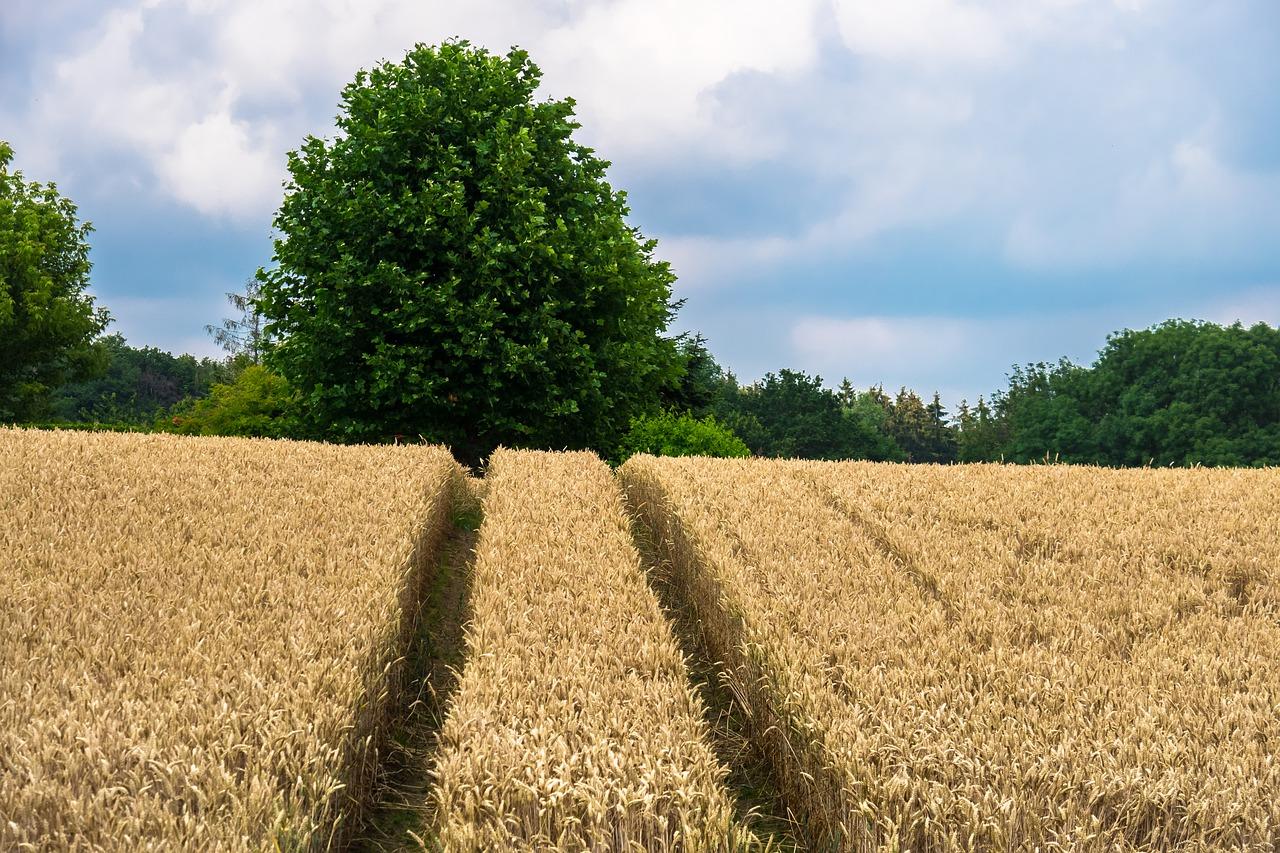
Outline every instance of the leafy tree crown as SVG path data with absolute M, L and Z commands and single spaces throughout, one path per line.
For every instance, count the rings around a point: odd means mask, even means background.
M 342 93 L 336 140 L 309 138 L 287 158 L 291 179 L 276 220 L 275 265 L 260 272 L 260 307 L 273 343 L 267 360 L 297 388 L 306 417 L 330 439 L 378 441 L 399 433 L 450 443 L 461 456 L 473 461 L 497 445 L 613 448 L 633 417 L 656 408 L 660 391 L 674 384 L 681 370 L 673 342 L 663 334 L 674 313 L 669 265 L 653 259 L 655 244 L 627 223 L 625 197 L 604 179 L 608 163 L 574 140 L 573 100 L 534 100 L 541 73 L 521 49 L 499 56 L 457 40 L 434 47 L 418 45 L 402 60 L 359 72 Z
M 59 194 L 54 183 L 27 182 L 21 172 L 9 170 L 14 150 L 0 140 L 0 422 L 27 420 L 46 414 L 50 390 L 66 382 L 99 374 L 106 366 L 105 352 L 95 342 L 110 320 L 106 310 L 94 306 L 94 298 L 86 292 L 91 268 L 87 238 L 92 225 L 79 221 L 75 204 Z

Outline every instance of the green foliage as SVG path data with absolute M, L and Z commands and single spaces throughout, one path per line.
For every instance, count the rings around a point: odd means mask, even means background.
M 965 463 L 995 461 L 1001 459 L 1007 438 L 1005 424 L 980 395 L 976 405 L 971 409 L 966 401 L 961 402 L 957 415 L 955 428 L 958 460 Z
M 732 383 L 710 352 L 702 334 L 680 336 L 676 342 L 678 358 L 683 371 L 676 383 L 661 393 L 662 404 L 665 409 L 680 412 L 688 412 L 700 418 L 712 412 L 730 387 L 736 388 L 736 383 Z
M 168 431 L 191 435 L 210 435 L 291 438 L 304 437 L 297 416 L 298 395 L 292 390 L 286 380 L 262 366 L 250 364 L 242 369 L 230 384 L 214 384 L 208 397 L 179 406 L 160 425 Z
M 747 457 L 751 453 L 746 444 L 727 427 L 717 422 L 713 416 L 697 418 L 687 413 L 664 412 L 657 415 L 643 416 L 633 419 L 630 429 L 623 439 L 617 455 L 617 462 L 621 463 L 634 454 L 645 453 L 661 456 L 702 456 L 728 458 Z
M 906 461 L 921 463 L 948 463 L 956 460 L 956 437 L 938 393 L 934 393 L 932 400 L 927 406 L 917 393 L 902 387 L 894 398 L 890 399 L 881 388 L 872 389 L 867 395 L 884 410 L 883 428 Z
M 255 279 L 249 279 L 244 293 L 229 292 L 225 294 L 229 304 L 238 316 L 224 319 L 218 324 L 209 324 L 204 327 L 217 344 L 234 358 L 253 364 L 261 364 L 266 342 L 263 327 L 263 319 L 257 306 L 260 299 L 260 283 Z
M 879 387 L 861 393 L 855 392 L 845 379 L 837 393 L 842 405 L 845 417 L 857 421 L 863 440 L 862 458 L 880 461 L 906 461 L 908 456 L 890 432 L 890 419 L 892 402 Z
M 1097 422 L 1097 442 L 1107 449 L 1108 464 L 1202 464 L 1211 465 L 1280 464 L 1280 331 L 1260 323 L 1250 328 L 1178 321 L 1171 321 L 1148 331 L 1126 331 L 1110 338 L 1084 387 L 1076 392 L 1085 421 Z
M 105 372 L 101 377 L 63 385 L 51 394 L 50 407 L 53 417 L 68 423 L 111 423 L 128 426 L 143 426 L 152 424 L 160 414 L 187 398 L 198 398 L 207 395 L 214 383 L 230 381 L 233 372 L 230 365 L 211 359 L 199 359 L 187 354 L 176 356 L 153 347 L 136 348 L 129 346 L 121 335 L 115 334 L 102 339 L 101 344 L 108 360 Z
M 996 400 L 1001 429 L 1007 437 L 1002 450 L 1012 462 L 1047 458 L 1116 466 L 1159 465 L 1280 465 L 1280 331 L 1261 323 L 1250 328 L 1173 320 L 1143 331 L 1126 330 L 1111 336 L 1092 368 L 1079 367 L 1064 360 L 1055 365 L 1036 364 L 1012 371 L 1009 389 Z
M 626 222 L 625 196 L 605 182 L 606 163 L 573 140 L 573 101 L 534 101 L 541 73 L 522 50 L 496 56 L 460 41 L 436 47 L 416 46 L 402 61 L 363 71 L 343 90 L 336 140 L 307 139 L 288 159 L 291 180 L 278 215 L 273 268 L 260 271 L 260 309 L 273 340 L 266 359 L 298 389 L 303 414 L 324 436 L 338 440 L 380 441 L 400 432 L 448 443 L 463 460 L 473 464 L 497 445 L 614 448 L 634 417 L 657 409 L 660 391 L 675 384 L 682 370 L 673 341 L 662 335 L 674 313 L 671 269 L 653 258 L 654 245 Z
M 802 372 L 783 369 L 776 374 L 768 373 L 760 383 L 740 389 L 734 386 L 717 408 L 717 418 L 741 437 L 751 450 L 758 455 L 785 458 L 826 459 L 895 459 L 894 449 L 870 420 L 855 413 L 847 414 L 836 394 L 823 386 L 820 377 L 810 377 Z
M 94 375 L 105 367 L 104 351 L 94 343 L 110 320 L 106 310 L 94 307 L 94 299 L 85 292 L 89 282 L 88 235 L 92 226 L 78 221 L 76 205 L 59 195 L 55 185 L 26 181 L 21 172 L 8 170 L 14 153 L 9 145 L 0 141 L 0 422 L 26 421 L 46 415 L 49 391 L 65 382 Z
M 1101 449 L 1097 443 L 1094 424 L 1089 422 L 1079 407 L 1079 396 L 1090 382 L 1089 371 L 1064 359 L 1056 364 L 1039 363 L 1012 370 L 1008 390 L 994 397 L 1006 438 L 1000 452 L 1010 461 L 1025 462 L 1050 459 L 1065 462 L 1101 462 Z

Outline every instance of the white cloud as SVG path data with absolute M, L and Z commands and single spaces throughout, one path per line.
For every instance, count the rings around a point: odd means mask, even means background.
M 588 6 L 579 17 L 559 27 L 539 40 L 549 85 L 578 100 L 589 137 L 607 151 L 644 157 L 675 156 L 692 146 L 728 157 L 762 153 L 757 142 L 719 124 L 706 95 L 715 86 L 736 72 L 799 73 L 815 60 L 817 48 L 816 14 L 820 5 L 814 0 L 780 3 L 763 0 L 704 0 L 695 4 L 681 0 L 620 0 Z
M 275 154 L 268 145 L 253 141 L 249 124 L 231 118 L 226 111 L 218 111 L 186 126 L 163 152 L 157 164 L 158 174 L 175 197 L 203 213 L 212 215 L 269 210 L 280 201 L 283 157 Z
M 1118 262 L 1142 255 L 1178 260 L 1193 260 L 1242 254 L 1259 249 L 1275 238 L 1280 220 L 1280 173 L 1250 173 L 1224 163 L 1205 132 L 1175 141 L 1141 167 L 1137 165 L 1113 185 L 1088 192 L 1086 205 L 1068 200 L 1016 218 L 1008 229 L 1005 251 L 1011 262 L 1033 269 L 1073 269 Z
M 141 179 L 153 191 L 181 201 L 206 214 L 236 218 L 261 217 L 279 201 L 284 158 L 275 122 L 263 121 L 255 129 L 231 116 L 238 90 L 225 74 L 215 72 L 187 74 L 150 66 L 140 54 L 149 37 L 148 14 L 155 1 L 107 13 L 84 49 L 55 63 L 51 90 L 46 92 L 27 132 L 47 143 L 34 147 L 65 156 L 88 147 L 96 151 L 112 149 L 141 159 L 147 170 L 140 178 L 112 174 L 79 176 L 77 180 L 117 186 L 122 181 L 135 187 Z
M 359 68 L 398 58 L 413 44 L 461 36 L 500 52 L 520 43 L 544 69 L 548 95 L 576 97 L 587 142 L 603 146 L 605 156 L 649 159 L 696 146 L 722 154 L 757 151 L 759 146 L 717 123 L 706 91 L 738 71 L 793 72 L 804 68 L 816 55 L 815 0 L 780 5 L 760 0 L 703 2 L 621 0 L 609 3 L 414 2 L 407 0 L 141 0 L 107 13 L 55 64 L 52 83 L 41 93 L 42 109 L 26 118 L 28 147 L 73 150 L 83 144 L 114 147 L 143 159 L 157 190 L 209 215 L 261 221 L 279 199 L 285 151 L 298 145 L 305 133 L 329 134 L 339 91 Z
M 1030 270 L 1106 268 L 1144 256 L 1176 261 L 1235 257 L 1280 238 L 1280 173 L 1248 170 L 1232 162 L 1226 147 L 1231 122 L 1249 119 L 1225 112 L 1205 68 L 1188 63 L 1166 44 L 1188 10 L 1130 0 L 842 0 L 778 3 L 765 0 L 626 0 L 555 2 L 366 0 L 125 0 L 47 56 L 33 109 L 4 108 L 22 162 L 31 174 L 73 175 L 78 185 L 163 195 L 211 216 L 264 225 L 280 196 L 285 154 L 308 133 L 330 134 L 339 90 L 359 68 L 399 55 L 413 43 L 462 36 L 498 51 L 519 43 L 544 67 L 546 94 L 577 98 L 584 139 L 631 177 L 681 169 L 792 163 L 825 181 L 833 203 L 810 222 L 784 222 L 762 239 L 701 237 L 649 228 L 693 288 L 731 283 L 742 268 L 777 268 L 817 255 L 856 250 L 897 229 L 946 226 L 982 232 L 992 257 Z M 75 169 L 104 150 L 134 158 L 130 171 Z
M 904 385 L 925 394 L 938 389 L 952 406 L 963 396 L 971 400 L 998 387 L 1005 371 L 1019 358 L 1044 358 L 1048 355 L 1027 356 L 1028 346 L 1036 336 L 1029 318 L 970 318 L 919 315 L 842 317 L 802 316 L 791 324 L 789 342 L 792 362 L 827 378 L 830 384 L 847 375 L 859 388 L 879 383 L 892 390 Z M 973 376 L 990 376 L 991 387 L 966 386 Z
M 890 3 L 879 0 L 833 0 L 840 33 L 846 44 L 856 52 L 885 59 L 945 64 L 956 62 L 988 62 L 1004 54 L 1006 34 L 999 18 L 990 10 L 978 4 L 945 0 L 896 0 Z

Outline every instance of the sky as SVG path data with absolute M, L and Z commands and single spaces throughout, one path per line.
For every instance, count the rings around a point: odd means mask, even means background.
M 203 327 L 230 313 L 224 299 L 271 259 L 272 217 L 282 198 L 286 156 L 309 134 L 332 137 L 340 90 L 362 68 L 401 58 L 412 45 L 460 37 L 498 52 L 520 45 L 543 70 L 543 97 L 576 99 L 581 140 L 611 162 L 609 181 L 628 192 L 632 219 L 679 275 L 675 296 L 686 301 L 673 330 L 702 332 L 718 360 L 747 382 L 784 367 L 820 374 L 826 382 L 937 390 L 950 405 L 1003 387 L 1011 365 L 1067 357 L 1088 364 L 1113 330 L 1147 327 L 1170 317 L 1280 325 L 1280 8 L 1276 0 L 894 0 L 458 0 L 0 0 L 0 131 L 28 179 L 54 181 L 94 226 L 92 291 L 131 343 L 205 355 L 218 353 Z

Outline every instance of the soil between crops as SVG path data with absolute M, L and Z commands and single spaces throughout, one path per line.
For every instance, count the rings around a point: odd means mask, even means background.
M 480 519 L 478 512 L 470 511 L 455 516 L 453 529 L 441 548 L 438 568 L 419 614 L 418 629 L 408 654 L 409 684 L 396 726 L 390 735 L 385 760 L 376 783 L 373 811 L 349 849 L 362 852 L 435 849 L 432 827 L 435 819 L 430 798 L 437 739 L 465 661 L 464 628 L 470 618 L 473 560 Z

